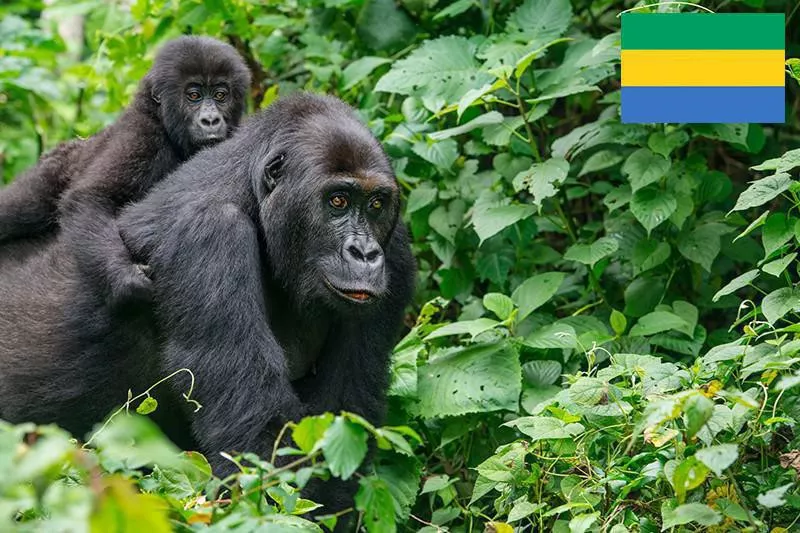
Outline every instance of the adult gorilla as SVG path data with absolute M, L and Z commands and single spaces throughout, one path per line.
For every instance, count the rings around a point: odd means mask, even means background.
M 196 377 L 195 397 L 204 406 L 196 415 L 180 397 L 188 383 L 180 379 L 170 380 L 159 394 L 158 422 L 183 447 L 197 446 L 223 474 L 231 467 L 217 453 L 230 450 L 270 452 L 276 432 L 286 420 L 324 411 L 350 410 L 378 423 L 384 406 L 388 357 L 413 290 L 414 266 L 406 230 L 399 219 L 400 204 L 398 187 L 389 162 L 377 141 L 345 104 L 331 97 L 299 95 L 280 100 L 242 126 L 233 138 L 198 154 L 150 192 L 146 198 L 124 210 L 117 223 L 135 259 L 151 265 L 156 310 L 114 315 L 92 285 L 83 280 L 71 264 L 58 260 L 58 244 L 19 266 L 12 264 L 0 270 L 0 417 L 15 421 L 56 422 L 80 433 L 124 400 L 127 389 L 139 390 L 179 368 L 190 368 Z

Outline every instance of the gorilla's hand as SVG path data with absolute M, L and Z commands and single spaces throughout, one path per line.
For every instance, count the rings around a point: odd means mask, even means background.
M 111 305 L 117 305 L 128 302 L 137 301 L 146 302 L 152 300 L 152 280 L 149 278 L 150 266 L 130 263 L 128 264 L 119 266 L 109 273 L 109 297 Z

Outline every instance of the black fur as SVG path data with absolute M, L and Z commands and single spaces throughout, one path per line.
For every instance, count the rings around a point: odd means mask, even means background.
M 38 164 L 0 191 L 0 242 L 48 235 L 59 226 L 71 241 L 81 267 L 106 288 L 111 301 L 123 301 L 135 294 L 146 294 L 150 282 L 132 262 L 119 236 L 114 219 L 120 209 L 127 203 L 141 198 L 156 183 L 202 147 L 230 136 L 243 114 L 250 75 L 243 61 L 233 47 L 213 39 L 201 37 L 182 37 L 164 44 L 150 70 L 141 83 L 132 103 L 114 124 L 89 139 L 66 142 L 44 155 Z M 188 101 L 186 91 L 190 84 L 197 84 L 200 97 L 196 102 Z M 215 120 L 214 131 L 202 130 L 200 113 Z M 208 89 L 217 87 L 225 96 L 221 102 L 214 100 Z
M 350 410 L 378 424 L 384 411 L 389 355 L 413 291 L 415 267 L 405 228 L 399 216 L 399 192 L 391 166 L 379 144 L 345 104 L 331 97 L 299 95 L 282 99 L 248 121 L 229 140 L 198 154 L 156 187 L 141 201 L 125 209 L 116 222 L 135 258 L 152 266 L 155 310 L 131 309 L 122 317 L 114 313 L 75 266 L 57 259 L 64 242 L 30 244 L 4 265 L 0 248 L 0 417 L 14 421 L 57 422 L 79 434 L 125 399 L 127 389 L 139 391 L 178 368 L 190 368 L 196 377 L 195 397 L 204 406 L 196 415 L 180 397 L 189 384 L 183 374 L 154 392 L 160 403 L 154 415 L 170 437 L 184 447 L 196 447 L 207 454 L 218 474 L 233 469 L 217 452 L 250 450 L 268 456 L 279 428 L 287 420 L 327 411 Z M 310 496 L 326 503 L 325 513 L 352 504 L 352 486 L 315 489 Z M 346 209 L 337 196 L 347 195 Z

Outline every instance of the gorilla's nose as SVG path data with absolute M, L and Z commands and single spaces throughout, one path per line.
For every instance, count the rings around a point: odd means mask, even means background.
M 205 132 L 211 134 L 218 133 L 222 125 L 222 118 L 220 114 L 216 112 L 201 112 L 198 117 L 199 127 Z
M 362 235 L 352 235 L 345 240 L 344 247 L 346 258 L 350 263 L 359 263 L 370 268 L 380 267 L 383 263 L 384 258 L 382 250 L 378 243 L 370 237 Z

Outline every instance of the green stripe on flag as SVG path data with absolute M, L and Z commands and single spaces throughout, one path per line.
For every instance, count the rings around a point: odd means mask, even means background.
M 780 13 L 755 14 L 723 13 L 658 13 L 654 14 L 626 13 L 622 15 L 622 49 L 633 50 L 783 50 L 785 46 L 785 15 Z

